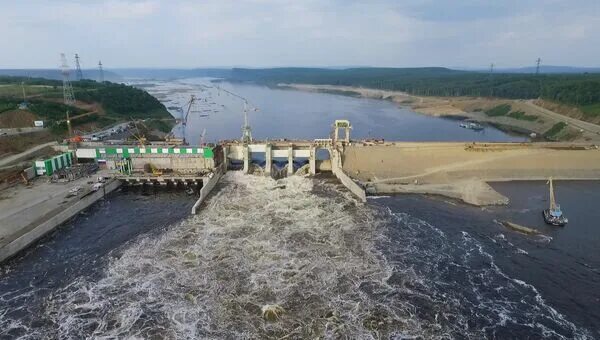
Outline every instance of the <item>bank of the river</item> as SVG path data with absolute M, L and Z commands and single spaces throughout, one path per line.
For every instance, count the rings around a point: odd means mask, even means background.
M 483 182 L 519 180 L 543 180 L 549 177 L 564 180 L 600 180 L 600 151 L 596 146 L 587 144 L 553 143 L 502 144 L 470 143 L 397 143 L 389 142 L 384 144 L 355 143 L 345 148 L 343 168 L 353 178 L 363 183 L 369 193 L 375 194 L 394 193 L 416 193 L 435 194 L 455 198 L 474 205 L 485 205 L 505 204 L 509 201 Z
M 556 113 L 538 105 L 537 101 L 525 100 L 517 100 L 477 97 L 427 97 L 410 95 L 403 92 L 330 85 L 294 84 L 280 84 L 280 88 L 288 88 L 297 90 L 328 93 L 367 98 L 389 100 L 400 105 L 409 107 L 419 113 L 432 116 L 471 120 L 491 125 L 505 131 L 527 135 L 534 133 L 541 138 L 547 138 L 551 140 L 588 141 L 600 141 L 600 126 Z M 504 114 L 494 113 L 493 109 L 504 106 L 509 108 Z M 553 133 L 552 128 L 561 122 L 567 124 L 559 131 Z

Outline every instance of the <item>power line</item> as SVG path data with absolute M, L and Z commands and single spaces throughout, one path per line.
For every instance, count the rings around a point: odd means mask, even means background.
M 98 62 L 99 74 L 99 82 L 102 83 L 104 82 L 104 79 L 103 66 L 101 61 Z
M 64 104 L 67 105 L 66 118 L 67 125 L 68 129 L 68 134 L 70 138 L 72 132 L 71 130 L 70 113 L 68 107 L 72 106 L 75 102 L 73 90 L 70 80 L 70 71 L 65 54 L 61 52 L 61 60 L 62 64 L 61 66 L 61 70 L 63 81 L 63 94 Z
M 62 61 L 61 69 L 63 84 L 63 97 L 65 105 L 73 105 L 75 101 L 72 86 L 70 80 L 70 71 L 65 54 L 61 52 L 61 63 Z
M 83 76 L 80 64 L 80 59 L 77 53 L 76 55 L 75 53 L 76 76 L 76 80 L 80 80 L 79 81 L 83 79 Z

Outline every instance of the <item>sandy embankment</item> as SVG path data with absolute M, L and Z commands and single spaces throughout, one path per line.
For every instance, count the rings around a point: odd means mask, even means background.
M 368 193 L 414 193 L 437 194 L 458 199 L 470 204 L 479 205 L 506 204 L 509 200 L 492 189 L 486 182 L 517 180 L 544 180 L 551 176 L 559 180 L 600 179 L 600 150 L 594 145 L 537 143 L 516 144 L 512 143 L 473 144 L 467 143 L 387 143 L 383 145 L 367 145 L 355 143 L 344 150 L 343 168 L 346 173 L 366 187 Z
M 539 106 L 534 101 L 463 97 L 422 97 L 410 95 L 403 92 L 330 85 L 292 84 L 280 84 L 280 86 L 305 91 L 350 94 L 366 98 L 389 100 L 400 105 L 407 106 L 416 112 L 439 117 L 459 117 L 470 120 L 493 125 L 502 129 L 527 134 L 533 132 L 540 136 L 558 122 L 563 121 L 571 125 L 561 133 L 561 137 L 574 141 L 600 141 L 600 125 L 596 128 L 585 123 L 579 124 L 571 117 L 562 116 Z M 507 116 L 492 117 L 483 112 L 502 104 L 510 104 L 513 112 L 520 111 L 527 115 L 539 117 L 534 121 L 517 119 Z

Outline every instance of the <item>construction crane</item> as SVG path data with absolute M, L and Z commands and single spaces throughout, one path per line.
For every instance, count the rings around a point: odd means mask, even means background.
M 200 137 L 200 145 L 203 146 L 206 144 L 205 137 L 206 133 L 206 129 L 204 128 Z
M 253 111 L 258 111 L 258 109 L 250 105 L 247 99 L 239 95 L 225 89 L 215 86 L 219 92 L 222 91 L 243 101 L 243 105 L 244 123 L 242 127 L 242 137 L 241 139 L 242 143 L 249 143 L 253 141 L 252 135 L 252 131 L 249 123 L 248 116 L 248 106 Z
M 252 142 L 252 137 L 251 128 L 248 121 L 248 111 L 247 109 L 248 103 L 245 99 L 244 102 L 244 110 L 243 108 L 244 116 L 244 124 L 242 127 L 242 142 L 244 143 L 248 143 Z
M 133 133 L 132 131 L 132 136 L 137 140 L 140 147 L 144 147 L 145 143 L 146 145 L 147 140 L 145 136 L 141 131 L 138 126 L 138 122 L 137 121 L 132 119 L 136 132 L 137 133 Z M 140 122 L 141 124 L 145 126 L 146 125 L 142 123 L 144 122 Z
M 24 110 L 28 109 L 28 103 L 26 97 L 25 89 L 24 84 L 24 82 L 21 82 L 22 91 L 23 97 L 23 102 L 19 104 L 19 108 L 20 110 Z
M 192 112 L 199 112 L 197 109 L 197 105 L 198 99 L 195 95 L 191 94 L 190 99 L 187 103 L 187 108 L 185 114 L 182 113 L 181 127 L 182 131 L 182 136 L 183 144 L 186 145 L 188 144 L 186 138 L 186 128 L 189 115 Z

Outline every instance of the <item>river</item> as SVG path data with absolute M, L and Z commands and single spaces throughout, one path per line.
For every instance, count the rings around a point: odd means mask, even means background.
M 214 142 L 225 139 L 240 139 L 243 122 L 243 98 L 249 102 L 248 110 L 249 120 L 255 138 L 260 140 L 284 138 L 291 139 L 303 139 L 326 138 L 330 137 L 331 127 L 335 119 L 349 119 L 353 126 L 351 137 L 359 139 L 370 138 L 404 141 L 525 141 L 526 137 L 510 135 L 489 126 L 482 131 L 477 131 L 461 128 L 456 120 L 423 115 L 397 105 L 389 101 L 272 88 L 252 84 L 234 83 L 213 83 L 204 78 L 174 81 L 135 82 L 131 84 L 145 84 L 144 89 L 164 102 L 174 117 L 181 118 L 183 114 L 172 107 L 183 107 L 183 112 L 187 111 L 187 103 L 193 93 L 201 100 L 193 107 L 188 119 L 186 135 L 191 144 L 198 143 L 203 130 L 207 130 L 205 138 L 206 142 Z M 178 135 L 182 134 L 180 125 L 174 130 Z
M 594 203 L 600 200 L 599 182 L 556 182 L 556 195 L 571 220 L 566 228 L 545 227 L 539 211 L 547 204 L 546 187 L 543 182 L 497 183 L 492 185 L 512 201 L 507 207 L 476 208 L 442 198 L 413 195 L 369 198 L 366 204 L 359 203 L 332 178 L 322 175 L 312 178 L 292 177 L 278 180 L 229 172 L 198 216 L 188 216 L 193 199 L 179 192 L 129 190 L 117 192 L 0 267 L 0 338 L 7 338 L 281 338 L 467 338 L 600 338 L 600 232 L 597 228 L 600 214 Z M 220 84 L 223 88 L 246 98 L 259 111 L 251 111 L 250 120 L 256 138 L 321 138 L 327 135 L 333 118 L 349 118 L 354 125 L 353 136 L 370 136 L 396 140 L 523 140 L 488 127 L 483 134 L 460 128 L 455 121 L 422 116 L 384 101 L 272 89 L 254 85 Z M 208 140 L 239 137 L 242 119 L 240 102 L 223 90 L 211 89 L 204 78 L 171 82 L 158 82 L 147 89 L 170 106 L 180 105 L 199 87 L 212 93 L 204 98 L 228 98 L 204 102 L 218 110 L 205 117 L 190 115 L 188 137 L 197 139 L 206 127 Z M 526 236 L 506 229 L 495 221 L 507 218 L 542 231 L 542 235 Z M 260 314 L 268 306 L 280 306 L 279 321 L 265 321 Z

